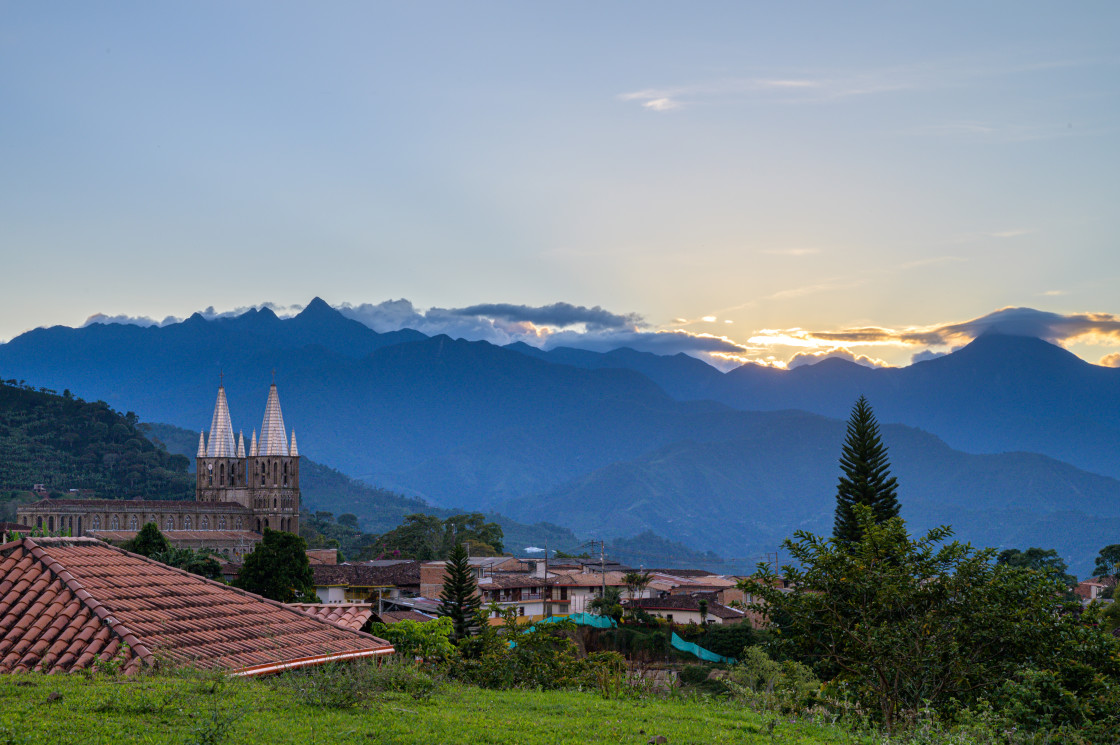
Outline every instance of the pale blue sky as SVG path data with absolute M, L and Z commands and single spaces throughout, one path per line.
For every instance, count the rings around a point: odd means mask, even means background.
M 0 3 L 0 340 L 41 324 L 78 324 L 94 313 L 162 318 L 264 303 L 301 304 L 317 294 L 336 306 L 406 298 L 421 310 L 500 302 L 537 307 L 560 301 L 643 317 L 645 332 L 674 328 L 726 336 L 746 348 L 741 357 L 787 359 L 800 348 L 779 342 L 823 332 L 870 326 L 899 331 L 969 321 L 1010 305 L 1059 313 L 1120 313 L 1120 22 L 1118 3 L 308 3 Z M 1073 348 L 1092 362 L 1120 348 L 1120 334 L 1095 327 Z M 903 365 L 921 344 L 852 348 L 855 352 Z

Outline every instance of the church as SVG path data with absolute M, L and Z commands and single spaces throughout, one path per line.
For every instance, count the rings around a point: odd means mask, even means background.
M 235 438 L 224 386 L 220 385 L 209 433 L 200 432 L 196 463 L 196 497 L 194 501 L 66 499 L 46 499 L 16 508 L 20 522 L 53 534 L 94 537 L 116 543 L 131 539 L 145 523 L 156 523 L 173 546 L 196 549 L 209 548 L 235 561 L 252 550 L 262 538 L 264 528 L 298 533 L 300 501 L 298 449 L 294 429 L 289 439 L 285 429 L 277 388 L 274 382 L 269 390 L 259 437 L 255 429 L 247 450 L 242 432 Z

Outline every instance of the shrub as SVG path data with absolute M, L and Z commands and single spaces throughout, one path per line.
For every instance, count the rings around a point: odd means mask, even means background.
M 727 683 L 735 698 L 758 710 L 785 713 L 803 713 L 817 703 L 822 684 L 805 665 L 791 660 L 779 662 L 772 659 L 756 646 L 744 649 L 740 662 L 731 671 Z

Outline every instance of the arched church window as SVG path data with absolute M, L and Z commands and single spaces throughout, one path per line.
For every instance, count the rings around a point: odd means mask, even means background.
M 192 519 L 189 515 L 184 518 L 184 530 L 192 530 Z
M 167 516 L 165 523 L 165 530 L 171 531 L 175 529 L 174 522 L 174 517 Z
M 100 515 L 94 515 L 91 522 L 91 530 L 100 530 L 101 524 Z
M 110 526 L 110 530 L 120 530 L 120 523 L 118 515 L 113 515 L 111 519 Z
M 241 517 L 237 517 L 235 525 L 237 530 L 242 530 L 243 526 L 242 519 Z
M 274 509 L 277 508 L 278 504 L 277 505 L 277 500 L 275 497 L 273 500 L 273 507 Z
M 218 530 L 226 530 L 227 526 L 226 516 L 220 516 L 218 519 Z
M 54 529 L 54 518 L 55 517 L 52 516 L 48 517 L 48 531 L 53 533 Z
M 136 515 L 131 515 L 129 521 L 129 530 L 135 531 L 139 529 L 138 523 L 138 519 Z
M 200 530 L 209 530 L 209 520 L 207 516 L 203 516 L 200 521 Z
M 226 485 L 225 478 L 225 463 L 221 463 L 219 470 L 219 485 Z

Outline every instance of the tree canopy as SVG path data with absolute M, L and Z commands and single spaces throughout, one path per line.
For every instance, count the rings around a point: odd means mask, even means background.
M 864 396 L 860 396 L 853 408 L 847 426 L 846 438 L 840 459 L 841 475 L 838 485 L 835 514 L 834 537 L 843 542 L 857 542 L 861 536 L 861 523 L 856 519 L 853 509 L 855 505 L 865 505 L 870 508 L 875 522 L 881 523 L 899 515 L 896 479 L 890 475 L 890 466 L 887 456 L 887 449 L 881 441 L 878 425 L 868 401 Z
M 977 550 L 957 542 L 945 543 L 952 533 L 948 527 L 935 528 L 919 539 L 910 538 L 900 517 L 879 522 L 870 506 L 858 504 L 853 507 L 859 537 L 850 543 L 800 532 L 783 544 L 793 560 L 781 569 L 789 590 L 765 564 L 740 586 L 755 597 L 754 609 L 769 616 L 779 630 L 777 648 L 785 655 L 814 665 L 820 677 L 844 683 L 888 728 L 925 705 L 942 712 L 986 698 L 1016 697 L 1032 702 L 1044 694 L 1058 703 L 1044 714 L 1047 726 L 1092 716 L 1091 707 L 1113 706 L 1104 698 L 1120 670 L 1118 640 L 1080 623 L 1073 614 L 1063 612 L 1062 583 L 1052 574 L 994 562 L 994 549 Z
M 312 570 L 306 552 L 306 542 L 299 536 L 289 533 L 265 528 L 262 540 L 251 553 L 246 556 L 235 586 L 280 602 L 289 603 L 303 599 L 312 600 L 316 597 Z
M 496 523 L 486 521 L 482 513 L 465 513 L 451 516 L 443 520 L 431 515 L 419 514 L 407 515 L 400 526 L 380 536 L 374 544 L 374 551 L 380 554 L 391 554 L 424 561 L 449 558 L 456 544 L 469 544 L 469 554 L 473 556 L 492 556 L 501 555 L 504 549 L 502 528 Z

